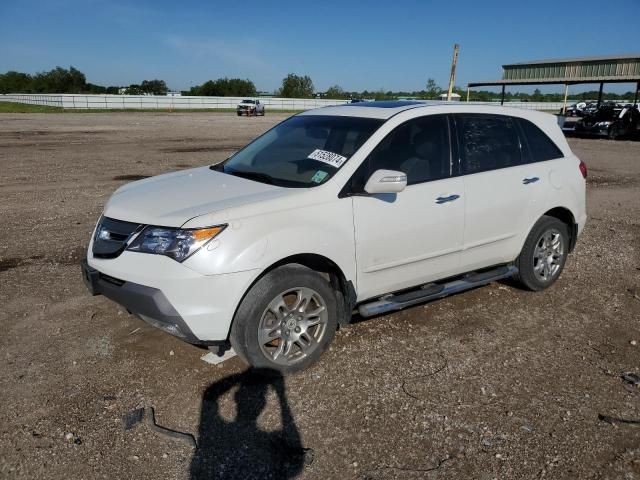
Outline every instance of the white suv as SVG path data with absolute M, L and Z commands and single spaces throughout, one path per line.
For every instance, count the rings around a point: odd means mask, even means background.
M 125 185 L 111 196 L 92 236 L 82 274 L 91 292 L 105 295 L 148 322 L 189 342 L 226 349 L 229 344 L 251 365 L 287 373 L 304 368 L 316 360 L 327 347 L 338 325 L 348 323 L 356 309 L 364 318 L 395 310 L 500 279 L 514 276 L 526 289 L 542 290 L 556 281 L 585 223 L 585 166 L 571 151 L 553 115 L 510 108 L 411 102 L 370 102 L 312 110 L 290 117 L 220 164 L 157 176 Z

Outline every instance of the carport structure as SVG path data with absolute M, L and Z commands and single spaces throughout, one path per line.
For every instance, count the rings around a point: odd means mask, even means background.
M 563 111 L 566 111 L 567 98 L 569 85 L 599 83 L 598 106 L 602 100 L 603 87 L 605 83 L 636 83 L 634 105 L 637 104 L 640 87 L 640 54 L 629 54 L 627 55 L 587 57 L 560 59 L 553 59 L 503 65 L 503 75 L 501 80 L 477 82 L 470 82 L 467 86 L 467 101 L 469 101 L 470 89 L 474 87 L 487 86 L 501 86 L 501 105 L 504 104 L 505 88 L 510 85 L 532 85 L 561 84 L 565 86 Z

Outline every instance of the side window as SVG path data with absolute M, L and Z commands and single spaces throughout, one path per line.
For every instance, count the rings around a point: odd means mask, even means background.
M 530 154 L 530 161 L 537 162 L 549 160 L 564 157 L 561 151 L 556 145 L 542 130 L 530 121 L 523 119 L 518 119 L 528 145 Z
M 463 174 L 470 174 L 515 166 L 522 164 L 521 146 L 516 125 L 512 117 L 494 115 L 470 114 L 461 114 L 455 116 L 460 146 L 460 152 Z
M 382 169 L 401 171 L 407 175 L 407 183 L 410 185 L 445 178 L 451 175 L 451 161 L 449 145 L 449 132 L 447 118 L 443 115 L 433 115 L 410 120 L 398 126 L 378 144 L 361 167 L 360 178 L 356 180 L 356 185 L 363 187 L 370 175 L 377 170 Z

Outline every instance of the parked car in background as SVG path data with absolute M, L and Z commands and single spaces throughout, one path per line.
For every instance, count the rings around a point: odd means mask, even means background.
M 624 105 L 609 103 L 603 103 L 600 107 L 585 115 L 576 122 L 574 132 L 577 134 L 606 136 L 610 139 L 615 139 L 640 133 L 640 113 L 637 107 L 630 104 Z
M 264 104 L 260 102 L 260 100 L 245 99 L 240 102 L 237 106 L 237 115 L 240 116 L 244 115 L 249 116 L 255 116 L 259 115 L 264 116 L 265 114 L 265 109 Z
M 548 288 L 558 279 L 586 221 L 585 196 L 586 167 L 571 150 L 552 114 L 496 106 L 400 101 L 380 101 L 319 108 L 289 117 L 220 164 L 165 174 L 123 185 L 110 197 L 93 232 L 81 273 L 91 293 L 104 295 L 151 324 L 186 341 L 226 349 L 230 344 L 248 364 L 288 373 L 303 369 L 317 360 L 330 343 L 339 324 L 348 324 L 355 309 L 363 318 L 383 314 L 510 277 L 534 292 Z
M 588 113 L 592 113 L 597 107 L 597 102 L 578 102 L 578 103 L 568 106 L 563 113 L 562 108 L 560 113 L 566 116 L 576 116 L 581 117 Z

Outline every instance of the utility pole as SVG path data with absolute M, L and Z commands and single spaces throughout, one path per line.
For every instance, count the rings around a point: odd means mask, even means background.
M 564 99 L 563 103 L 562 114 L 564 116 L 566 116 L 567 101 L 569 84 L 567 83 L 565 83 Z
M 453 86 L 454 88 L 455 76 L 455 70 L 457 62 L 458 55 L 459 49 L 459 45 L 455 43 L 454 48 L 453 57 L 451 66 L 451 70 L 449 84 L 448 88 L 447 101 L 451 101 Z

